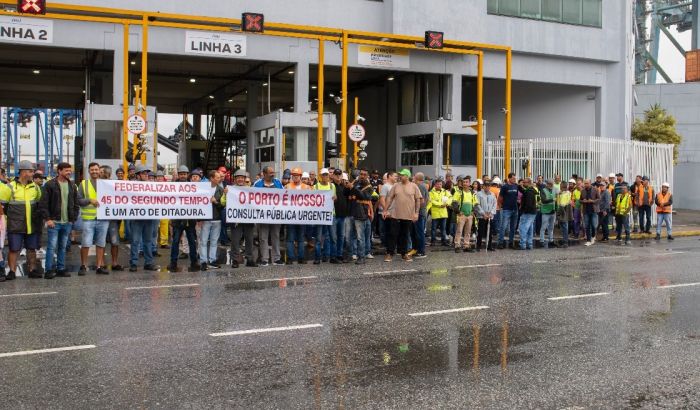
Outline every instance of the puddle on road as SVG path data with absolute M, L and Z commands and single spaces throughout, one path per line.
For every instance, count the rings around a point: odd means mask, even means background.
M 282 289 L 286 288 L 303 286 L 318 283 L 317 279 L 306 278 L 302 279 L 284 278 L 280 278 L 282 279 L 274 280 L 258 281 L 246 282 L 231 284 L 225 284 L 224 287 L 226 291 L 253 290 L 258 290 L 276 288 Z

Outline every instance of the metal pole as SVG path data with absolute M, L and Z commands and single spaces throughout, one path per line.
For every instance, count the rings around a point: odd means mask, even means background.
M 319 39 L 318 44 L 319 48 L 318 53 L 318 69 L 317 92 L 318 96 L 317 121 L 317 175 L 320 176 L 320 170 L 324 164 L 324 145 L 323 125 L 324 97 L 324 86 L 325 80 L 324 76 L 325 44 L 324 40 Z M 284 141 L 284 133 L 283 135 L 283 143 Z
M 149 28 L 148 17 L 144 14 L 142 21 L 142 56 L 141 79 L 141 105 L 143 106 L 142 113 L 143 118 L 146 119 L 146 125 L 147 123 L 147 111 L 148 77 L 148 40 Z M 157 156 L 157 136 L 154 129 L 153 136 L 153 149 Z M 145 165 L 145 151 L 141 158 L 141 163 Z M 146 132 L 148 132 L 148 126 L 146 126 Z M 156 165 L 154 162 L 154 168 Z
M 700 0 L 693 0 L 692 5 L 692 33 L 691 48 L 696 51 L 700 46 Z
M 506 52 L 506 90 L 505 137 L 504 158 L 505 178 L 511 171 L 511 104 L 512 82 L 512 52 L 510 48 Z
M 128 163 L 126 159 L 126 154 L 128 150 L 128 142 L 129 134 L 127 124 L 129 113 L 129 31 L 129 24 L 124 24 L 123 29 L 123 98 L 122 108 L 123 114 L 122 118 L 123 120 L 122 151 L 123 153 L 122 162 L 124 173 L 124 180 L 128 179 Z
M 484 55 L 482 51 L 478 56 L 477 94 L 477 159 L 476 161 L 477 173 L 476 177 L 478 178 L 483 174 L 484 148 L 483 116 L 483 63 Z
M 347 32 L 343 30 L 342 41 L 342 57 L 341 80 L 342 89 L 341 92 L 341 142 L 340 147 L 341 151 L 340 156 L 343 163 L 342 167 L 347 170 L 347 166 L 346 162 L 347 156 L 347 112 L 348 84 L 347 85 L 348 78 L 348 49 L 349 45 Z
M 358 170 L 358 159 L 359 149 L 358 144 L 357 142 L 353 142 L 353 167 Z M 354 120 L 353 124 L 356 125 L 358 124 L 359 110 L 359 101 L 358 97 L 354 97 Z

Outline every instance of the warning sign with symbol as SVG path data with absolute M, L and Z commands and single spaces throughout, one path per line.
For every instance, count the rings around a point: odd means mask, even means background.
M 17 11 L 24 14 L 46 14 L 46 7 L 45 0 L 18 0 Z
M 127 123 L 127 127 L 128 131 L 132 134 L 141 134 L 145 131 L 147 126 L 146 121 L 143 116 L 136 114 L 138 115 L 133 115 L 128 118 Z
M 355 124 L 349 127 L 349 129 L 348 134 L 350 139 L 355 142 L 359 142 L 363 140 L 366 134 L 365 128 L 361 125 L 359 124 Z

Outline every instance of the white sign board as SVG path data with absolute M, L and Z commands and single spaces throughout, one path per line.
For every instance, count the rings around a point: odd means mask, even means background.
M 359 142 L 363 140 L 366 135 L 366 133 L 365 129 L 362 125 L 358 124 L 355 124 L 350 126 L 348 131 L 348 135 L 351 140 L 355 142 Z
M 145 119 L 140 115 L 135 114 L 129 117 L 127 121 L 127 127 L 128 131 L 132 134 L 139 134 L 143 133 L 146 129 L 147 124 Z
M 233 186 L 228 186 L 226 217 L 227 223 L 249 223 L 307 225 L 332 225 L 333 221 L 334 203 L 332 197 L 334 191 L 306 190 L 295 190 L 264 188 L 252 188 Z
M 392 68 L 410 68 L 410 54 L 409 50 L 396 48 L 377 46 L 361 45 L 358 49 L 358 64 L 365 66 Z
M 210 183 L 194 183 L 106 180 L 99 179 L 97 183 L 97 199 L 99 203 L 97 219 L 102 220 L 143 220 L 166 219 L 211 219 L 212 213 L 211 199 L 215 192 Z
M 186 37 L 185 52 L 193 54 L 206 55 L 220 57 L 241 57 L 246 56 L 246 36 L 242 35 L 229 34 L 216 32 L 194 31 L 186 31 Z
M 53 44 L 53 21 L 46 19 L 36 19 L 20 17 L 6 16 L 0 16 L 0 41 L 40 44 Z

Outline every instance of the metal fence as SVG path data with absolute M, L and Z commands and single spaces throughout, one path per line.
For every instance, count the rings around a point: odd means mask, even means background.
M 663 182 L 673 183 L 673 145 L 596 137 L 563 137 L 559 138 L 513 139 L 511 145 L 511 172 L 524 177 L 528 171 L 523 169 L 524 160 L 529 160 L 532 176 L 543 175 L 546 179 L 560 174 L 563 180 L 568 180 L 573 174 L 592 179 L 600 173 L 607 179 L 608 174 L 622 172 L 628 182 L 633 183 L 635 175 L 647 175 L 650 179 L 650 183 L 658 192 Z M 485 152 L 485 170 L 490 175 L 497 174 L 504 176 L 504 141 L 498 141 L 487 141 Z

